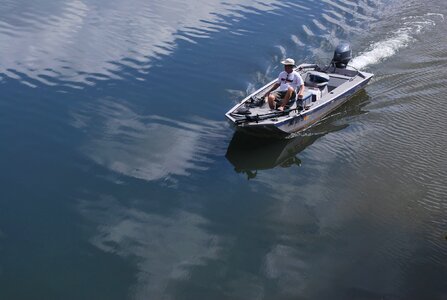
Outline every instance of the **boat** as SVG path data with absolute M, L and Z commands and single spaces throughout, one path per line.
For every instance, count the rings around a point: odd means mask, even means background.
M 301 75 L 305 86 L 303 99 L 290 99 L 287 107 L 283 111 L 272 110 L 262 96 L 278 81 L 275 79 L 249 95 L 229 110 L 225 115 L 232 125 L 239 131 L 252 135 L 264 137 L 287 137 L 294 133 L 300 132 L 319 122 L 324 117 L 349 100 L 353 94 L 364 88 L 373 76 L 373 74 L 358 70 L 348 64 L 352 58 L 352 51 L 349 43 L 341 43 L 335 49 L 333 58 L 329 65 L 323 66 L 316 64 L 303 63 L 293 69 Z

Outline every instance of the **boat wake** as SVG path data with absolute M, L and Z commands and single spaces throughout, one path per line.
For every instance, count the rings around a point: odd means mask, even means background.
M 427 31 L 429 29 L 435 27 L 437 22 L 444 20 L 444 15 L 437 13 L 429 13 L 422 16 L 408 17 L 402 18 L 403 26 L 392 33 L 390 37 L 384 40 L 371 44 L 367 51 L 354 58 L 350 64 L 353 68 L 362 69 L 367 66 L 376 64 L 392 56 L 401 49 L 408 47 L 415 39 L 420 34 Z

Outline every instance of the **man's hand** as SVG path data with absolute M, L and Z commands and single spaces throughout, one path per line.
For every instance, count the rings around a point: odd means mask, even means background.
M 303 94 L 298 94 L 298 99 L 303 99 Z

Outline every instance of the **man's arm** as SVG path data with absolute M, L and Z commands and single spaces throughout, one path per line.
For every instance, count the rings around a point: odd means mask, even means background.
M 268 91 L 264 94 L 263 98 L 269 95 L 270 93 L 271 92 L 277 89 L 280 85 L 279 83 L 275 83 L 269 91 Z

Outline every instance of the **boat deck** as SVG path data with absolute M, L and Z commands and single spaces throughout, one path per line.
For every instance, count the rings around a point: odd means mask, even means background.
M 347 81 L 352 80 L 352 77 L 349 77 L 343 74 L 330 74 L 328 84 L 322 88 L 320 88 L 313 86 L 308 86 L 305 79 L 305 85 L 304 96 L 302 100 L 294 99 L 292 104 L 288 105 L 288 109 L 293 111 L 297 111 L 308 110 L 323 103 L 327 100 L 326 94 L 331 93 L 335 89 Z M 263 115 L 271 113 L 278 112 L 278 110 L 270 109 L 266 99 L 265 99 L 262 104 L 257 106 L 251 105 L 249 107 L 249 116 L 256 116 Z M 278 120 L 278 118 L 286 118 L 289 116 L 287 115 L 272 119 L 268 119 L 257 121 L 259 123 L 270 123 Z M 268 88 L 261 90 L 255 95 L 254 94 L 255 99 L 260 99 L 256 96 L 264 94 L 266 90 L 270 89 L 270 85 Z M 300 74 L 305 78 L 308 76 L 307 72 Z

